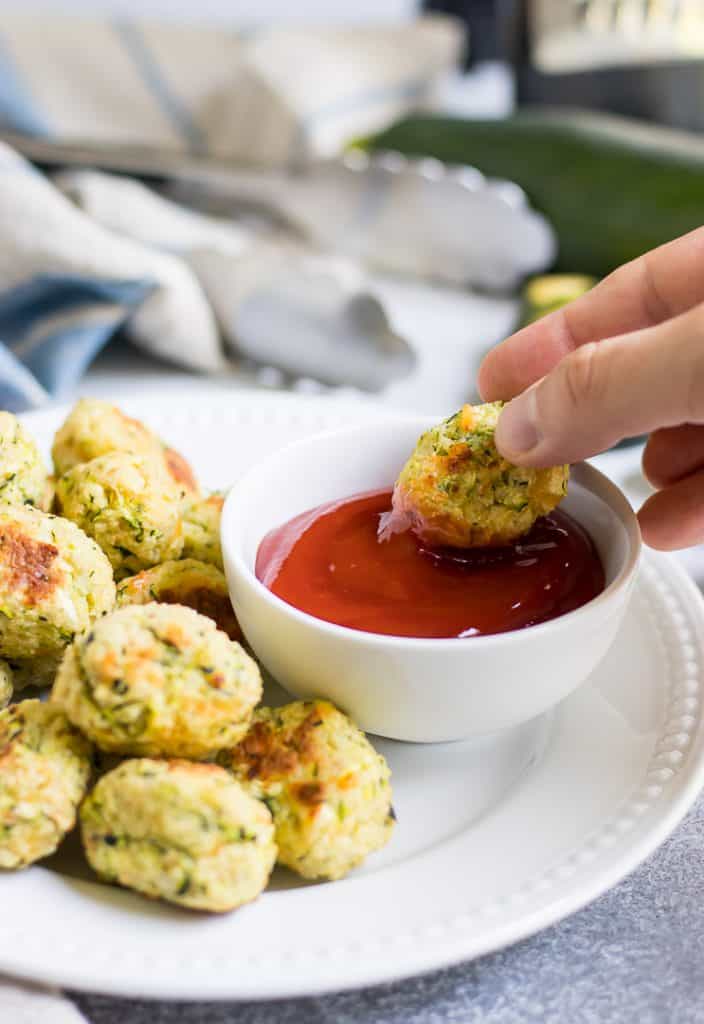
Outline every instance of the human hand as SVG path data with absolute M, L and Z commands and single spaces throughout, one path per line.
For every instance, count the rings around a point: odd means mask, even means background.
M 643 472 L 657 490 L 640 509 L 639 518 L 644 540 L 652 547 L 670 551 L 704 541 L 704 227 L 621 267 L 584 296 L 513 335 L 487 355 L 479 372 L 479 390 L 485 400 L 511 399 L 498 421 L 495 438 L 503 456 L 522 466 L 546 466 L 588 458 L 627 437 L 650 433 L 643 457 Z

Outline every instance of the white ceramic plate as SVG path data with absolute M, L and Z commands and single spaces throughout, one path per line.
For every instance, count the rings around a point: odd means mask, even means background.
M 315 993 L 387 981 L 477 956 L 525 937 L 573 912 L 612 886 L 655 849 L 688 810 L 704 780 L 704 728 L 702 710 L 704 616 L 701 597 L 680 569 L 664 557 L 646 559 L 623 630 L 602 667 L 551 716 L 491 742 L 417 746 L 378 741 L 393 768 L 398 829 L 390 845 L 344 882 L 306 886 L 282 871 L 259 901 L 229 916 L 207 917 L 148 902 L 128 892 L 96 884 L 71 848 L 46 866 L 0 877 L 0 971 L 73 988 L 176 999 L 265 998 Z M 380 414 L 366 407 L 314 398 L 237 393 L 210 395 L 205 409 L 190 395 L 122 403 L 191 457 L 206 484 L 225 486 L 264 452 L 305 433 Z M 29 415 L 25 419 L 46 446 L 65 409 Z

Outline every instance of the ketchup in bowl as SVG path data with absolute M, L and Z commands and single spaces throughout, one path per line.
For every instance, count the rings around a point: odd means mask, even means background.
M 409 530 L 380 542 L 377 536 L 379 517 L 391 507 L 390 489 L 336 501 L 308 511 L 270 532 L 262 541 L 257 552 L 256 575 L 278 598 L 320 619 L 366 632 L 408 637 L 447 638 L 494 634 L 542 623 L 579 607 L 600 593 L 605 584 L 604 571 L 591 538 L 568 514 L 557 510 L 536 522 L 528 534 L 507 547 L 475 549 L 429 549 Z

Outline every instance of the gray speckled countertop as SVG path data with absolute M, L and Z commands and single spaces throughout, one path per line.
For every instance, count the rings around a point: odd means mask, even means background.
M 263 1003 L 177 1004 L 128 1001 L 96 996 L 73 997 L 92 1024 L 476 1024 L 617 1024 L 699 1024 L 704 1021 L 704 796 L 671 838 L 635 873 L 595 903 L 560 924 L 502 952 L 434 974 L 367 990 L 323 997 Z

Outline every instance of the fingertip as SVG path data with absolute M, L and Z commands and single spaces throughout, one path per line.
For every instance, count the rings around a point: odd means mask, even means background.
M 695 475 L 650 496 L 641 507 L 637 514 L 644 543 L 652 549 L 667 552 L 679 550 L 699 544 L 704 540 L 704 519 L 701 512 L 701 498 L 704 482 L 700 474 Z
M 480 365 L 477 376 L 476 386 L 482 401 L 487 402 L 495 401 L 502 397 L 497 391 L 494 375 L 494 366 L 496 349 L 492 349 L 483 359 Z
M 677 478 L 677 474 L 673 474 L 673 455 L 678 454 L 672 450 L 672 446 L 669 442 L 671 431 L 667 429 L 656 429 L 649 435 L 641 457 L 641 468 L 644 476 L 650 485 L 656 490 L 661 490 L 674 483 Z
M 546 436 L 542 428 L 538 407 L 538 391 L 543 382 L 541 379 L 507 403 L 499 416 L 495 432 L 495 444 L 500 454 L 510 463 L 528 468 L 546 468 L 574 461 L 574 453 L 565 449 L 565 438 L 560 435 L 556 437 Z M 583 453 L 577 450 L 576 458 L 580 458 Z
M 529 458 L 539 442 L 540 438 L 536 422 L 535 395 L 534 389 L 530 389 L 522 395 L 508 403 L 500 413 L 495 431 L 495 443 L 500 454 L 509 461 L 518 464 L 524 459 Z
M 663 488 L 668 482 L 664 474 L 658 468 L 658 453 L 654 452 L 649 441 L 644 448 L 641 460 L 641 466 L 642 472 L 645 478 L 650 485 L 657 490 Z
M 642 540 L 647 546 L 655 550 L 668 551 L 673 549 L 673 539 L 668 528 L 663 529 L 662 517 L 658 513 L 658 503 L 652 500 L 658 496 L 654 495 L 645 500 L 637 514 Z
M 641 518 L 640 512 L 638 514 L 639 524 L 643 543 L 650 549 L 665 552 L 669 552 L 677 550 L 681 546 L 671 538 L 663 537 L 655 524 L 648 522 L 647 518 Z
M 701 470 L 704 463 L 704 425 L 686 423 L 678 426 L 657 429 L 650 434 L 643 452 L 642 461 L 642 471 L 649 483 L 656 489 L 663 489 L 690 475 Z
M 645 521 L 641 521 L 639 515 L 639 521 L 642 540 L 645 546 L 653 550 L 668 553 L 676 551 L 689 546 L 678 541 L 675 537 L 662 534 L 658 527 L 653 524 L 649 524 Z

